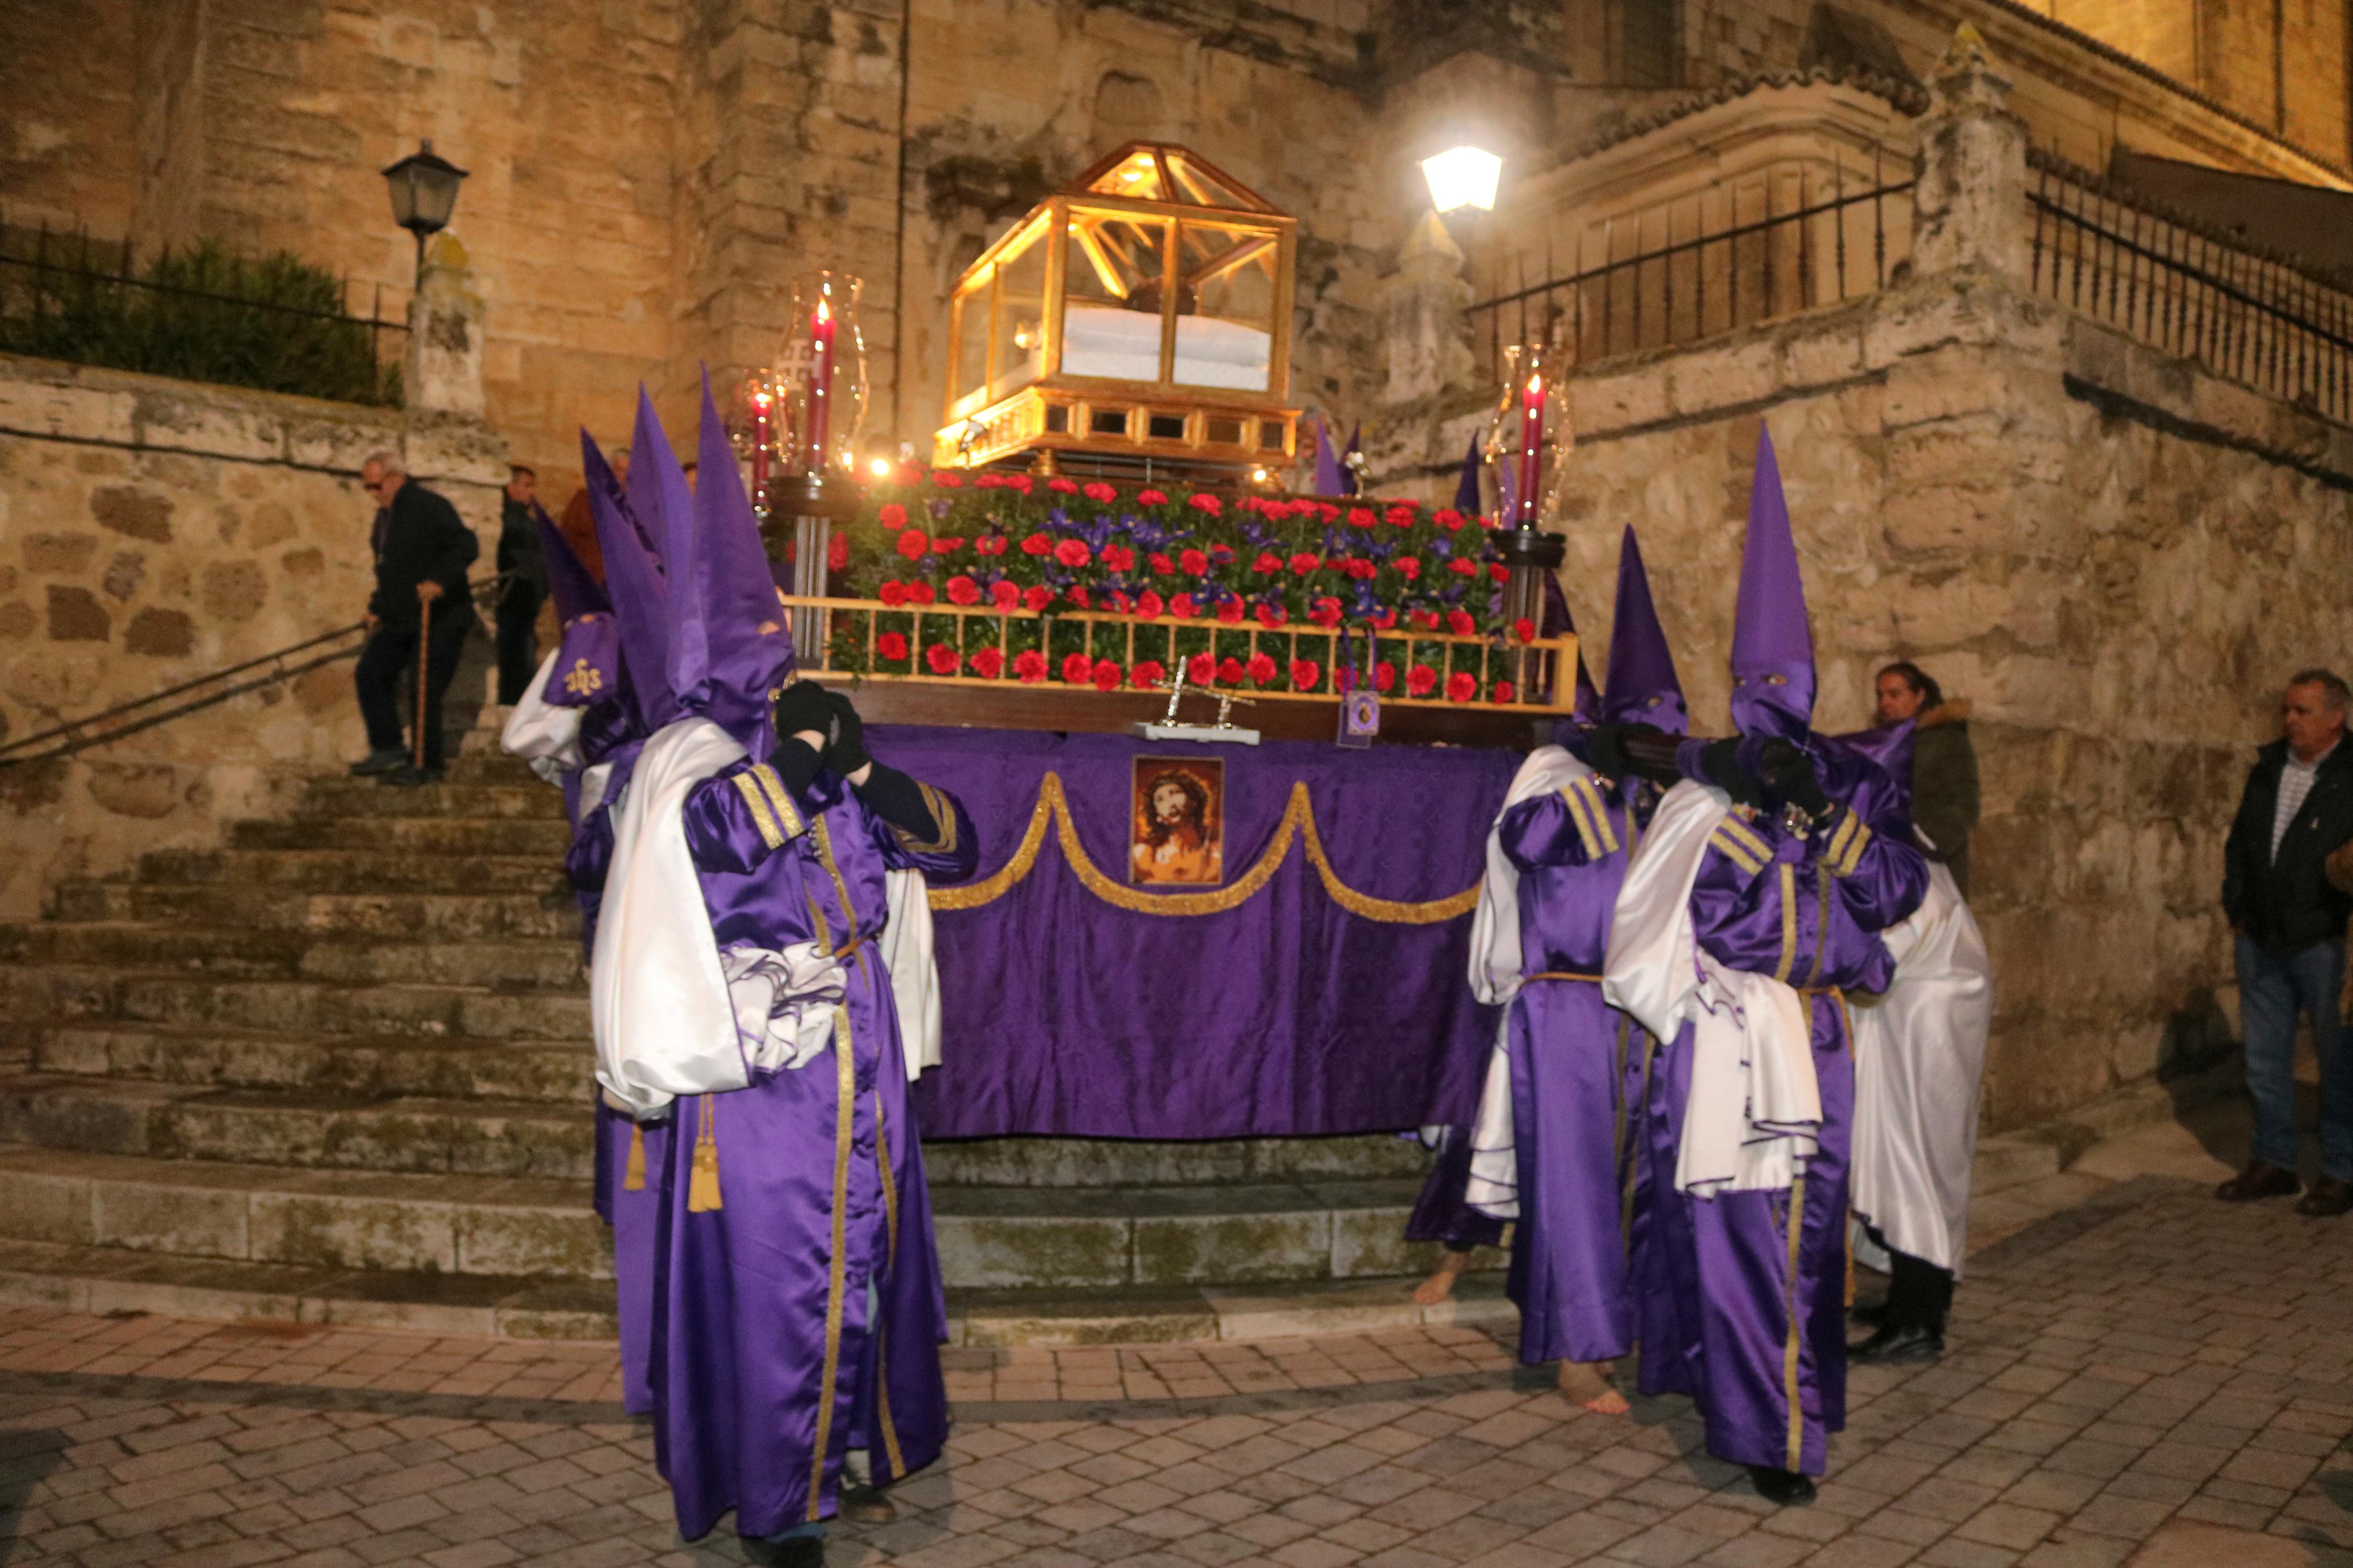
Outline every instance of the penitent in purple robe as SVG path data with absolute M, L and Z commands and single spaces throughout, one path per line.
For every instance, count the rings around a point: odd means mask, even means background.
M 1909 841 L 1908 816 L 1886 773 L 1859 752 L 1820 735 L 1808 735 L 1829 798 L 1845 807 L 1807 837 L 1791 837 L 1771 815 L 1735 809 L 1712 833 L 1689 903 L 1698 945 L 1726 967 L 1774 976 L 1799 990 L 1808 1015 L 1822 1115 L 1818 1149 L 1790 1188 L 1693 1197 L 1673 1185 L 1685 1109 L 1691 1098 L 1692 1026 L 1662 1055 L 1647 1109 L 1649 1223 L 1631 1264 L 1642 1393 L 1692 1394 L 1705 1421 L 1709 1452 L 1730 1462 L 1821 1474 L 1829 1433 L 1842 1428 L 1845 1411 L 1845 1255 L 1854 1064 L 1842 991 L 1884 989 L 1893 965 L 1877 933 L 1915 908 L 1926 888 L 1926 863 Z
M 1599 982 L 1625 866 L 1658 799 L 1653 785 L 1588 777 L 1506 808 L 1498 826 L 1499 844 L 1517 871 L 1524 984 L 1511 1004 L 1508 1044 L 1519 1213 L 1513 1237 L 1507 1292 L 1520 1310 L 1522 1362 L 1612 1360 L 1633 1348 L 1626 1267 L 1636 1215 L 1639 1164 L 1628 1144 L 1628 1106 L 1641 1103 L 1654 1055 L 1649 1035 L 1603 1000 Z
M 785 813 L 776 772 L 746 759 L 691 786 L 682 826 L 720 951 L 749 946 L 776 952 L 806 942 L 844 957 L 846 991 L 830 1043 L 797 1070 L 754 1069 L 748 1088 L 676 1100 L 659 1222 L 653 1372 L 657 1457 L 673 1489 L 681 1533 L 699 1539 L 732 1507 L 740 1534 L 766 1536 L 834 1513 L 846 1450 L 865 1448 L 876 1483 L 893 1481 L 939 1456 L 949 1423 L 937 1350 L 947 1327 L 917 1133 L 911 1119 L 899 1022 L 877 942 L 887 918 L 885 872 L 911 868 L 941 882 L 968 878 L 976 865 L 976 838 L 960 804 L 926 785 L 940 837 L 922 844 L 871 815 L 844 782 L 827 771 Z M 698 1142 L 715 1159 L 720 1206 L 696 1213 L 691 1199 Z

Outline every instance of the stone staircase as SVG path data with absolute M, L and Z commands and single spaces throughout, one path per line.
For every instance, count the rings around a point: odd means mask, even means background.
M 405 792 L 340 777 L 310 781 L 286 818 L 236 824 L 218 850 L 153 852 L 127 879 L 66 885 L 54 919 L 0 928 L 0 1300 L 84 1309 L 396 1325 L 455 1333 L 606 1337 L 612 1333 L 608 1241 L 590 1211 L 592 1057 L 575 913 L 559 868 L 566 836 L 558 795 L 507 758 L 464 754 L 442 785 Z M 1473 1279 L 1446 1309 L 1413 1308 L 1403 1288 L 1435 1255 L 1398 1238 L 1424 1165 L 1410 1142 L 1377 1137 L 1172 1145 L 1014 1139 L 927 1145 L 941 1254 L 958 1337 L 972 1344 L 1222 1337 L 1506 1312 L 1491 1277 Z

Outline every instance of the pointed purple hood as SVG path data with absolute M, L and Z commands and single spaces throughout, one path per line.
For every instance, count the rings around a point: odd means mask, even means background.
M 1580 641 L 1576 659 L 1572 708 L 1567 718 L 1556 723 L 1554 733 L 1555 743 L 1569 744 L 1567 737 L 1599 721 L 1602 716 L 1601 699 L 1591 679 Z M 1537 635 L 1544 639 L 1576 634 L 1572 616 L 1566 596 L 1556 577 L 1547 573 L 1543 583 L 1544 607 Z
M 1337 458 L 1331 445 L 1329 435 L 1322 420 L 1320 416 L 1313 421 L 1314 435 L 1314 493 L 1320 496 L 1335 497 L 1348 493 L 1345 488 L 1345 479 Z
M 1634 531 L 1630 525 L 1623 532 L 1606 686 L 1600 703 L 1601 717 L 1609 721 L 1647 723 L 1677 734 L 1688 733 L 1687 710 L 1666 637 L 1658 620 Z
M 619 627 L 605 588 L 598 585 L 543 509 L 534 501 L 531 510 L 540 538 L 562 636 L 557 657 L 541 698 L 552 706 L 585 706 L 618 695 L 623 680 Z
M 1803 741 L 1810 730 L 1816 689 L 1816 678 L 1803 584 L 1770 433 L 1760 429 L 1731 651 L 1731 717 L 1742 735 Z
M 618 628 L 626 684 L 649 731 L 660 728 L 677 717 L 677 706 L 669 683 L 670 592 L 661 564 L 645 544 L 639 527 L 623 505 L 620 489 L 596 445 L 584 429 L 582 436 L 584 479 L 607 572 L 607 586 Z
M 1483 515 L 1481 479 L 1482 461 L 1479 437 L 1474 434 L 1472 437 L 1461 466 L 1452 508 L 1468 519 Z
M 697 481 L 691 507 L 691 552 L 687 568 L 677 573 L 673 606 L 672 679 L 683 711 L 704 713 L 761 760 L 775 742 L 770 715 L 776 692 L 791 679 L 796 653 L 786 614 L 726 428 L 718 415 L 706 372 L 703 379 Z

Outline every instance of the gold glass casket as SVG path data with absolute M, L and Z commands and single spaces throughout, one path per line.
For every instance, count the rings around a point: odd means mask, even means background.
M 974 467 L 1025 453 L 1081 454 L 1099 460 L 1236 466 L 1287 464 L 1293 452 L 1298 410 L 1286 406 L 1296 221 L 1185 148 L 1164 143 L 1129 142 L 1039 205 L 974 262 L 957 282 L 952 298 L 946 420 L 935 441 L 938 465 Z

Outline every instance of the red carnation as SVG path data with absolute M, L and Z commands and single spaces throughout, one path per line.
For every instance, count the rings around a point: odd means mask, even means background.
M 1287 613 L 1280 605 L 1261 604 L 1256 608 L 1256 616 L 1261 624 L 1270 628 L 1279 627 L 1287 622 Z
M 1307 504 L 1314 507 L 1322 521 L 1327 524 L 1336 521 L 1340 516 L 1340 508 L 1329 502 L 1312 502 Z
M 1099 690 L 1108 692 L 1117 689 L 1123 680 L 1123 672 L 1120 666 L 1111 659 L 1103 658 L 1094 664 L 1092 674 L 1092 682 Z
M 930 551 L 930 542 L 920 530 L 909 529 L 901 533 L 897 542 L 897 552 L 910 561 L 919 560 Z
M 1042 556 L 1051 552 L 1054 542 L 1043 532 L 1034 532 L 1021 539 L 1020 547 L 1024 553 L 1035 556 Z
M 1306 615 L 1313 624 L 1328 628 L 1337 625 L 1342 618 L 1343 607 L 1339 600 L 1329 596 L 1324 596 L 1314 600 Z
M 1222 504 L 1219 498 L 1207 493 L 1198 492 L 1188 496 L 1187 505 L 1213 517 L 1221 515 Z
M 975 673 L 986 679 L 995 680 L 1001 676 L 1005 663 L 1004 654 L 997 647 L 985 647 L 971 656 L 970 664 Z
M 1261 550 L 1252 565 L 1252 572 L 1261 574 L 1278 573 L 1283 569 L 1283 560 L 1271 552 Z
M 1432 521 L 1451 531 L 1458 531 L 1465 524 L 1464 515 L 1454 508 L 1440 508 L 1434 512 Z
M 953 472 L 943 470 L 935 470 L 933 475 L 933 483 L 939 488 L 947 489 L 961 488 L 963 481 L 960 476 Z
M 1467 637 L 1475 633 L 1475 622 L 1469 613 L 1458 607 L 1449 611 L 1446 618 L 1449 628 L 1455 636 Z
M 1075 481 L 1064 477 L 1056 477 L 1049 479 L 1048 488 L 1050 491 L 1064 494 L 1078 494 L 1079 487 Z
M 1005 479 L 998 475 L 989 472 L 983 472 L 976 477 L 975 481 L 976 488 L 987 489 L 1002 488 L 1006 482 Z
M 1499 563 L 1489 565 L 1487 570 L 1492 580 L 1499 584 L 1508 583 L 1509 577 L 1509 568 Z
M 1076 568 L 1087 565 L 1092 559 L 1092 553 L 1084 542 L 1075 539 L 1063 539 L 1053 546 L 1054 559 L 1064 567 Z
M 1385 521 L 1395 527 L 1409 527 L 1416 520 L 1416 509 L 1409 504 L 1392 504 L 1384 514 Z
M 1125 574 L 1133 570 L 1136 560 L 1134 552 L 1124 545 L 1110 544 L 1103 547 L 1100 558 L 1103 565 L 1113 573 Z
M 1131 685 L 1140 689 L 1153 689 L 1165 680 L 1166 672 L 1163 665 L 1158 660 L 1145 659 L 1134 664 L 1129 673 Z
M 956 648 L 944 643 L 934 643 L 928 647 L 925 654 L 926 662 L 934 673 L 944 676 L 954 673 L 961 668 L 964 659 Z
M 1201 550 L 1189 548 L 1181 552 L 1177 562 L 1185 573 L 1197 577 L 1205 575 L 1210 566 L 1208 556 Z
M 1409 612 L 1408 618 L 1410 624 L 1422 629 L 1435 631 L 1440 623 L 1438 613 L 1432 610 L 1419 609 Z
M 1217 677 L 1217 663 L 1209 653 L 1204 652 L 1190 656 L 1187 663 L 1187 674 L 1189 684 L 1199 686 L 1212 685 Z
M 1100 504 L 1109 504 L 1114 500 L 1117 492 L 1112 485 L 1100 481 L 1086 483 L 1082 488 L 1082 494 L 1089 500 Z
M 1383 659 L 1376 665 L 1374 674 L 1377 689 L 1381 692 L 1388 692 L 1394 687 L 1397 673 L 1394 664 Z
M 936 601 L 937 595 L 935 590 L 930 584 L 919 582 L 908 584 L 907 596 L 910 602 L 916 605 L 930 605 Z
M 1172 575 L 1176 570 L 1176 564 L 1166 553 L 1154 552 L 1148 557 L 1148 564 L 1151 571 L 1157 575 Z
M 1073 652 L 1066 657 L 1060 666 L 1061 679 L 1068 684 L 1085 684 L 1092 678 L 1093 661 L 1084 652 Z
M 887 661 L 897 661 L 906 658 L 908 650 L 907 641 L 902 634 L 894 631 L 881 634 L 877 638 L 876 650 L 879 658 Z
M 1303 659 L 1293 659 L 1288 668 L 1293 689 L 1302 691 L 1310 691 L 1316 688 L 1322 678 L 1322 668 L 1314 661 Z
M 987 534 L 976 540 L 973 544 L 976 553 L 987 557 L 996 557 L 1005 555 L 1010 542 L 1002 534 Z
M 1405 556 L 1394 560 L 1390 566 L 1409 582 L 1417 581 L 1421 572 L 1421 562 L 1418 557 Z
M 1303 576 L 1310 574 L 1322 565 L 1322 559 L 1312 552 L 1301 552 L 1290 556 L 1289 566 L 1293 573 Z
M 1240 661 L 1230 655 L 1218 661 L 1217 669 L 1218 679 L 1227 684 L 1238 684 L 1246 679 L 1247 672 Z
M 1376 516 L 1369 509 L 1356 507 L 1347 510 L 1346 520 L 1349 525 L 1360 529 L 1371 529 L 1376 523 Z
M 1145 589 L 1137 597 L 1134 603 L 1135 613 L 1143 619 L 1149 620 L 1157 618 L 1166 607 L 1160 595 L 1155 590 Z
M 1449 700 L 1459 703 L 1467 702 L 1475 696 L 1477 689 L 1477 679 L 1468 672 L 1457 670 L 1449 676 L 1446 682 L 1446 696 Z
M 1522 644 L 1531 644 L 1536 638 L 1536 625 L 1531 618 L 1523 616 L 1514 620 L 1512 627 L 1514 637 Z
M 966 541 L 961 537 L 943 537 L 934 539 L 932 543 L 932 550 L 934 554 L 944 555 L 950 554 L 962 548 Z
M 907 587 L 894 579 L 881 584 L 878 590 L 878 597 L 884 605 L 895 607 L 904 603 L 907 597 Z
M 1047 672 L 1047 662 L 1043 653 L 1030 648 L 1017 655 L 1014 661 L 1015 673 L 1022 683 L 1036 683 L 1043 680 Z
M 990 596 L 997 606 L 1001 609 L 1009 610 L 1020 605 L 1022 598 L 1021 589 L 1011 581 L 1000 579 L 991 586 Z
M 1360 581 L 1369 580 L 1377 574 L 1377 567 L 1372 561 L 1360 557 L 1352 557 L 1347 561 L 1345 570 L 1350 578 Z
M 828 553 L 828 566 L 832 571 L 845 571 L 849 563 L 849 542 L 846 534 L 835 533 L 830 538 Z
M 1185 593 L 1178 593 L 1168 601 L 1171 613 L 1183 619 L 1190 619 L 1196 616 L 1198 607 L 1192 595 Z
M 905 529 L 908 521 L 908 513 L 903 504 L 892 502 L 881 506 L 879 514 L 880 523 L 886 528 L 895 530 Z
M 1384 607 L 1366 616 L 1368 624 L 1381 630 L 1388 630 L 1395 626 L 1398 617 L 1398 611 L 1393 607 Z
M 1018 473 L 1008 477 L 1005 481 L 1006 486 L 1025 496 L 1031 493 L 1033 486 L 1032 479 L 1027 474 Z
M 1221 600 L 1215 612 L 1217 620 L 1229 623 L 1239 623 L 1243 617 L 1243 605 L 1238 596 Z
M 980 586 L 968 575 L 959 574 L 949 578 L 945 585 L 947 595 L 951 602 L 959 605 L 970 605 L 978 603 L 983 595 Z
M 1132 603 L 1126 593 L 1122 590 L 1115 589 L 1111 592 L 1106 606 L 1114 614 L 1125 615 L 1131 610 Z
M 1425 697 L 1436 689 L 1438 679 L 1436 671 L 1426 664 L 1415 663 L 1407 671 L 1407 690 L 1409 697 Z
M 1274 678 L 1278 668 L 1276 662 L 1271 655 L 1261 651 L 1251 654 L 1246 668 L 1249 677 L 1255 683 L 1261 686 L 1268 685 Z
M 1479 573 L 1478 563 L 1469 559 L 1462 557 L 1457 557 L 1450 562 L 1450 570 L 1459 575 L 1474 576 Z
M 1071 605 L 1082 609 L 1089 607 L 1091 603 L 1089 591 L 1084 585 L 1073 585 L 1066 591 L 1065 596 Z
M 1166 494 L 1155 488 L 1148 488 L 1139 491 L 1136 500 L 1139 505 L 1155 506 L 1167 504 L 1168 499 Z
M 1492 690 L 1492 700 L 1498 703 L 1510 703 L 1515 700 L 1516 691 L 1514 684 L 1506 679 L 1496 682 Z
M 1033 612 L 1040 611 L 1052 602 L 1055 595 L 1053 590 L 1044 585 L 1031 585 L 1023 593 L 1022 599 L 1026 608 Z

